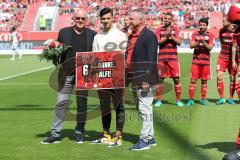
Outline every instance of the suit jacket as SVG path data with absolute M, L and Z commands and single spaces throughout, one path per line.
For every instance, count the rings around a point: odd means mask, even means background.
M 70 57 L 70 55 L 72 51 L 70 48 L 68 52 L 61 60 L 62 66 L 59 70 L 58 77 L 59 87 L 60 90 L 65 81 L 66 76 L 70 75 L 74 75 L 75 73 L 76 66 L 75 57 Z M 73 46 L 72 45 L 72 35 L 74 32 L 74 30 L 72 26 L 71 27 L 67 27 L 60 30 L 58 36 L 57 40 L 65 45 Z M 87 49 L 86 52 L 91 51 L 92 51 L 92 45 L 94 38 L 94 37 L 96 34 L 96 32 L 88 28 L 85 28 L 86 34 Z
M 133 49 L 133 55 L 132 53 L 131 63 L 133 75 L 132 84 L 136 87 L 141 87 L 141 86 L 143 82 L 147 82 L 151 84 L 151 85 L 155 85 L 157 82 L 158 75 L 157 70 L 157 57 L 158 43 L 156 35 L 150 30 L 146 27 L 144 27 L 144 28 L 139 35 Z M 129 37 L 129 43 L 130 41 L 130 35 Z

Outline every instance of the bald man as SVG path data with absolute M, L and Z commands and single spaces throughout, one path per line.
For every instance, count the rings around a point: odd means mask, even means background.
M 66 45 L 72 46 L 66 55 L 66 56 L 61 59 L 62 66 L 59 71 L 58 76 L 58 85 L 57 102 L 55 106 L 55 111 L 53 115 L 53 123 L 51 128 L 51 132 L 45 140 L 41 141 L 42 144 L 59 143 L 61 139 L 60 132 L 63 126 L 64 118 L 64 114 L 69 104 L 69 99 L 75 84 L 75 58 L 76 52 L 85 52 L 92 51 L 92 45 L 96 32 L 90 29 L 85 27 L 86 22 L 87 18 L 87 12 L 82 9 L 77 9 L 73 17 L 74 25 L 69 27 L 64 28 L 59 31 L 58 37 L 58 41 Z M 87 104 L 87 100 L 88 92 L 86 91 L 76 91 L 77 109 L 77 117 L 76 115 L 77 124 L 75 129 L 75 133 L 76 143 L 80 144 L 84 142 L 84 130 L 86 119 Z

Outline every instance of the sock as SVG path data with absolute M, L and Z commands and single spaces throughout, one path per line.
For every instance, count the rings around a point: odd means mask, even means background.
M 220 97 L 220 98 L 224 98 L 224 84 L 222 80 L 220 81 L 219 79 L 217 82 L 217 86 Z
M 239 98 L 240 100 L 240 82 L 236 82 L 235 86 L 236 85 L 235 87 L 237 88 L 235 88 Z
M 206 99 L 207 89 L 207 84 L 202 84 L 201 87 L 201 95 L 202 93 L 201 98 L 202 99 Z
M 12 54 L 12 59 L 15 59 L 16 54 L 14 50 Z
M 22 53 L 20 52 L 18 52 L 19 58 L 20 60 L 22 57 Z
M 163 99 L 162 98 L 163 84 L 158 84 L 156 85 L 157 89 L 156 87 L 157 96 L 158 101 L 159 100 Z
M 194 94 L 196 89 L 196 84 L 192 84 L 191 82 L 189 89 L 189 95 L 190 99 L 193 99 L 194 98 Z
M 176 95 L 176 100 L 179 101 L 181 97 L 182 88 L 181 87 L 181 83 L 180 83 L 176 85 L 174 85 L 174 87 Z
M 240 144 L 240 131 L 237 136 L 236 144 L 239 148 Z
M 230 91 L 230 95 L 229 98 L 232 99 L 233 99 L 234 94 L 235 90 L 235 83 L 234 82 L 230 82 L 230 88 L 229 86 Z

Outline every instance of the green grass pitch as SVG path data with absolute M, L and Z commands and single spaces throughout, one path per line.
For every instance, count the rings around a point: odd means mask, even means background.
M 63 139 L 60 144 L 43 145 L 39 142 L 47 136 L 49 130 L 52 123 L 52 117 L 53 109 L 56 99 L 56 92 L 48 86 L 49 77 L 55 68 L 45 68 L 52 66 L 50 63 L 40 62 L 37 56 L 23 56 L 22 60 L 9 61 L 10 56 L 0 56 L 0 149 L 0 160 L 34 160 L 45 159 L 49 160 L 60 159 L 77 160 L 75 159 L 98 160 L 121 160 L 125 159 L 134 160 L 158 159 L 163 160 L 220 160 L 225 153 L 234 149 L 234 144 L 239 127 L 240 117 L 240 108 L 239 103 L 232 106 L 227 104 L 216 106 L 215 101 L 219 98 L 216 85 L 216 75 L 215 71 L 218 54 L 212 54 L 211 62 L 213 79 L 208 84 L 208 93 L 209 105 L 204 107 L 197 103 L 192 107 L 179 107 L 175 106 L 175 94 L 171 87 L 172 83 L 172 79 L 166 79 L 164 98 L 165 102 L 162 108 L 154 108 L 154 124 L 157 146 L 145 151 L 135 152 L 127 150 L 138 140 L 141 124 L 128 87 L 125 92 L 126 110 L 126 120 L 123 138 L 124 140 L 123 145 L 117 148 L 109 148 L 104 145 L 91 145 L 90 141 L 98 137 L 101 133 L 101 120 L 99 116 L 88 121 L 86 127 L 86 143 L 82 144 L 76 144 L 73 136 L 75 125 L 75 121 L 65 121 L 62 133 Z M 192 54 L 180 54 L 181 74 L 181 79 L 183 91 L 182 98 L 186 104 L 188 97 L 189 80 Z M 89 101 L 89 110 L 98 109 L 99 100 L 94 97 L 94 92 L 91 91 Z M 225 73 L 225 96 L 228 97 L 229 93 L 228 85 L 229 78 L 227 73 Z M 75 114 L 76 110 L 75 95 L 71 97 L 72 102 L 70 111 Z M 194 99 L 200 99 L 200 82 L 198 86 Z M 114 132 L 115 128 L 115 116 L 113 111 L 112 126 L 111 131 Z M 234 99 L 238 100 L 236 94 Z

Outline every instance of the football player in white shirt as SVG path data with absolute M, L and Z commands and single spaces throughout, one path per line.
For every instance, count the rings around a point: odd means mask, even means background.
M 15 27 L 12 27 L 10 31 L 11 35 L 11 39 L 12 43 L 11 46 L 12 54 L 12 58 L 9 60 L 15 60 L 15 58 L 17 54 L 19 55 L 19 59 L 23 58 L 22 57 L 22 54 L 19 52 L 17 52 L 18 44 L 19 46 L 18 32 L 17 32 Z

